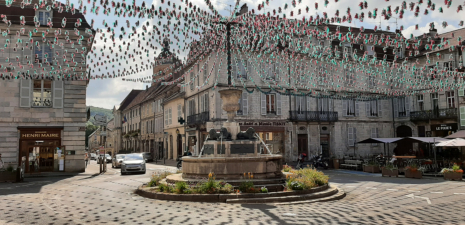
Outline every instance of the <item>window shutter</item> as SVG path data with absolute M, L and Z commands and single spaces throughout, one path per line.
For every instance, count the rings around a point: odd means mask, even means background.
M 342 100 L 343 105 L 342 103 L 343 111 L 343 116 L 347 116 L 347 112 L 348 114 L 347 110 L 348 104 L 348 100 Z
M 20 107 L 31 107 L 31 96 L 32 84 L 32 80 L 28 79 L 29 80 L 23 79 L 21 79 L 20 82 Z
M 465 96 L 465 89 L 459 89 L 458 92 L 458 96 L 463 97 Z
M 367 101 L 365 102 L 366 110 L 366 116 L 369 117 L 372 115 L 370 113 L 371 101 Z
M 328 109 L 330 112 L 334 112 L 334 110 L 333 99 L 328 99 L 328 105 L 329 103 Z
M 201 106 L 200 111 L 200 112 L 204 112 L 204 95 L 201 95 L 200 98 L 200 108 Z
M 356 127 L 355 129 L 355 127 L 351 128 L 353 129 L 353 145 L 354 147 L 357 141 Z
M 310 103 L 311 105 L 310 100 L 311 98 L 307 96 L 306 98 L 307 104 L 306 110 L 309 111 L 311 111 Z
M 62 81 L 53 81 L 53 108 L 63 108 L 63 104 L 64 86 L 64 82 Z
M 406 116 L 409 117 L 410 115 L 410 99 L 407 95 L 405 98 L 405 100 Z
M 34 60 L 32 48 L 33 45 L 27 40 L 29 39 L 24 39 L 22 45 L 22 63 L 25 64 L 33 64 Z
M 382 105 L 382 100 L 377 100 L 378 108 L 377 106 L 378 110 L 378 117 L 382 117 L 382 109 L 383 103 Z
M 205 111 L 209 111 L 209 100 L 208 93 L 204 95 L 205 97 L 204 96 L 205 100 L 204 98 L 205 106 Z
M 360 102 L 359 101 L 355 101 L 354 99 L 355 112 L 355 116 L 358 117 L 359 115 L 359 110 L 360 112 L 359 108 Z
M 461 106 L 460 109 L 460 126 L 465 126 L 465 106 Z
M 277 93 L 276 96 L 276 101 L 277 115 L 282 115 L 282 98 L 281 94 Z
M 240 62 L 236 60 L 233 60 L 231 64 L 231 75 L 233 78 L 237 78 L 238 77 L 238 73 L 237 73 L 238 71 L 237 64 L 240 64 Z
M 351 146 L 355 146 L 353 145 L 354 139 L 354 132 L 352 127 L 349 127 L 348 130 L 348 145 Z
M 248 113 L 248 94 L 245 90 L 242 94 L 242 101 L 243 115 L 247 115 Z
M 393 99 L 394 111 L 394 117 L 398 117 L 398 99 L 396 98 Z
M 247 75 L 247 79 L 252 70 L 252 66 L 250 61 L 247 60 L 247 69 L 246 67 Z
M 261 115 L 266 115 L 266 95 L 263 93 L 261 93 Z

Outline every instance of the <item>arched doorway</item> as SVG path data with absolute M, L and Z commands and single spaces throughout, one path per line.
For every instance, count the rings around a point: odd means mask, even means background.
M 408 126 L 404 125 L 400 125 L 402 126 L 397 127 L 396 131 L 397 137 L 411 137 L 412 135 L 412 129 Z
M 178 158 L 180 156 L 182 156 L 182 138 L 181 134 L 178 134 L 177 137 L 177 154 Z

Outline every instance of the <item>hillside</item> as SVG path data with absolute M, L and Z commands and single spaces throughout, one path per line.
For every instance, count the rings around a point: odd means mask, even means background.
M 112 119 L 113 117 L 112 111 L 111 109 L 107 109 L 91 106 L 86 107 L 89 108 L 90 108 L 90 118 L 87 124 L 93 124 L 94 120 L 94 117 L 96 114 L 105 115 L 107 116 L 107 119 L 108 121 Z

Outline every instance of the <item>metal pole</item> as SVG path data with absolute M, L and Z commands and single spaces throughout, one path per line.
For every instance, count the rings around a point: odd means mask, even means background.
M 228 75 L 228 86 L 231 86 L 231 52 L 230 35 L 231 37 L 231 24 L 229 23 L 226 24 L 227 28 L 227 53 L 228 69 L 227 67 Z

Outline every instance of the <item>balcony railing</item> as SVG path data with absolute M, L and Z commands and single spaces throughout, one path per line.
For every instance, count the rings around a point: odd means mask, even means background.
M 290 120 L 292 121 L 296 121 L 317 122 L 333 122 L 338 121 L 338 114 L 337 112 L 323 111 L 290 111 Z
M 425 121 L 439 119 L 456 119 L 457 117 L 457 109 L 455 108 L 451 108 L 449 109 L 428 110 L 422 111 L 418 111 L 410 112 L 410 120 L 413 121 Z
M 203 112 L 198 114 L 192 115 L 187 117 L 187 125 L 199 125 L 204 123 L 208 121 L 209 121 L 209 111 L 205 112 Z

